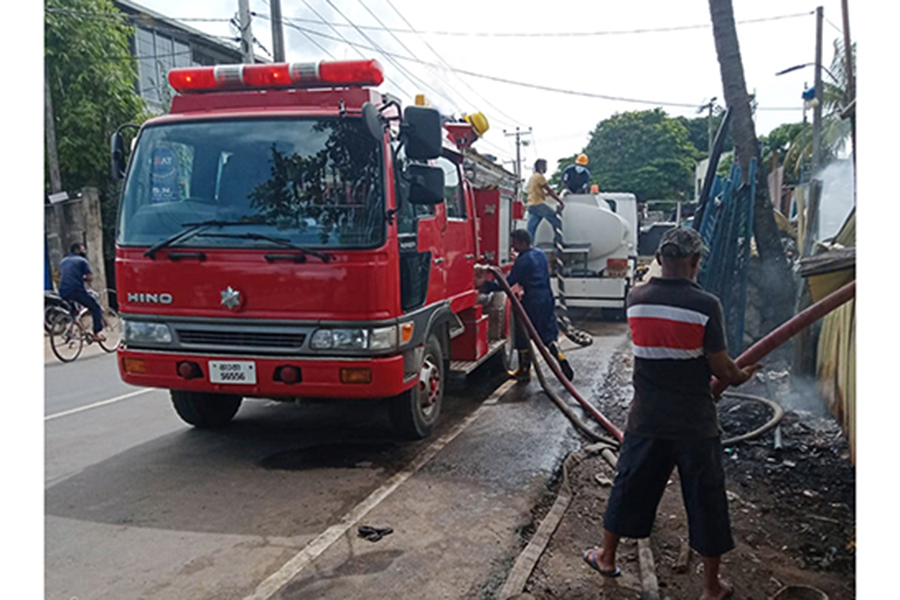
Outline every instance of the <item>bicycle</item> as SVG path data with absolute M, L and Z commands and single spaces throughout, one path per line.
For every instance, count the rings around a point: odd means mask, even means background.
M 51 350 L 61 362 L 71 362 L 80 356 L 84 345 L 94 343 L 93 332 L 93 321 L 89 310 L 85 307 L 72 302 L 67 302 L 69 309 L 67 310 L 55 304 L 45 307 L 45 328 L 50 338 Z M 110 353 L 118 348 L 120 340 L 120 323 L 118 314 L 111 304 L 114 300 L 115 290 L 105 290 L 102 295 L 88 289 L 89 293 L 100 303 L 103 312 L 101 333 L 105 334 L 105 339 L 97 342 L 105 352 Z

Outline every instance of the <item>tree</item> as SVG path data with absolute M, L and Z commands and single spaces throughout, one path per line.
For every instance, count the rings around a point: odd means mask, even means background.
M 690 118 L 682 116 L 675 117 L 688 131 L 690 140 L 702 158 L 708 157 L 709 153 L 709 115 Z M 713 111 L 712 124 L 713 136 L 718 131 L 724 116 L 724 111 L 721 107 L 716 106 Z M 727 131 L 725 141 L 725 148 L 731 148 L 734 143 L 730 131 Z
M 599 123 L 594 130 L 584 151 L 588 156 L 593 183 L 599 184 L 601 190 L 633 192 L 640 200 L 659 199 L 688 200 L 693 190 L 693 174 L 698 155 L 697 150 L 690 142 L 688 131 L 682 123 L 670 117 L 660 108 L 649 110 L 618 113 Z
M 45 0 L 45 69 L 53 108 L 58 158 L 63 189 L 74 191 L 86 186 L 96 186 L 100 193 L 106 257 L 112 257 L 117 202 L 109 176 L 109 139 L 114 130 L 123 123 L 143 121 L 145 104 L 135 91 L 136 71 L 129 51 L 129 36 L 133 31 L 109 0 Z M 45 188 L 50 189 L 49 178 L 45 176 Z
M 711 20 L 726 104 L 732 112 L 731 129 L 735 143 L 735 160 L 741 168 L 743 183 L 747 184 L 750 160 L 756 157 L 760 158 L 757 138 L 752 117 L 751 97 L 747 92 L 731 0 L 709 0 Z M 761 161 L 758 165 L 753 229 L 757 250 L 762 262 L 763 273 L 761 295 L 772 300 L 773 311 L 766 320 L 765 325 L 768 330 L 793 314 L 793 287 L 782 283 L 792 281 L 792 274 L 773 214 L 773 207 L 768 197 L 766 164 Z
M 759 136 L 763 147 L 763 162 L 768 165 L 774 164 L 778 166 L 785 164 L 787 155 L 794 146 L 795 140 L 811 127 L 808 123 L 799 122 L 783 124 L 775 128 L 766 136 Z M 799 183 L 799 172 L 785 167 L 784 184 L 793 185 Z

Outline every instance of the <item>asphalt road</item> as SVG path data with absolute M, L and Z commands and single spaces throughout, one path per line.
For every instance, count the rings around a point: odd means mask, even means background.
M 341 402 L 297 405 L 247 399 L 230 428 L 216 431 L 197 431 L 179 421 L 164 391 L 130 387 L 119 381 L 113 354 L 45 366 L 45 597 L 49 599 L 214 598 L 398 597 L 468 597 L 489 595 L 498 588 L 521 545 L 521 531 L 531 523 L 530 511 L 565 455 L 580 444 L 567 421 L 538 391 L 537 383 L 516 387 L 483 371 L 449 389 L 440 427 L 428 441 L 401 443 L 393 439 L 383 407 L 373 402 Z M 594 388 L 625 331 L 623 324 L 602 324 L 593 347 L 573 351 L 571 357 L 585 390 Z M 357 524 L 389 525 L 395 532 L 375 544 L 355 536 Z

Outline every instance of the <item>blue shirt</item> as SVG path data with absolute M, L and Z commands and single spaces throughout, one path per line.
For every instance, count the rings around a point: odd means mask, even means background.
M 575 193 L 586 191 L 588 185 L 591 177 L 590 172 L 587 168 L 581 165 L 574 164 L 568 166 L 564 171 L 562 177 L 562 183 L 570 192 Z
M 60 266 L 60 279 L 59 292 L 62 297 L 67 297 L 79 290 L 83 290 L 85 286 L 84 276 L 92 273 L 88 260 L 81 256 L 76 254 L 69 254 L 62 259 Z
M 542 340 L 546 344 L 555 342 L 558 336 L 558 326 L 555 313 L 555 302 L 551 287 L 548 261 L 543 251 L 533 247 L 520 253 L 506 279 L 510 286 L 518 284 L 523 288 L 524 292 L 522 303 L 525 310 Z M 499 291 L 503 288 L 495 281 L 487 281 L 484 291 Z

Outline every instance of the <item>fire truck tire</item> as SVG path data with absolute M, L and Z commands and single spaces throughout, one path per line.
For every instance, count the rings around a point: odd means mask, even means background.
M 440 341 L 433 332 L 428 338 L 425 348 L 419 382 L 409 390 L 391 399 L 389 405 L 389 416 L 395 432 L 406 439 L 423 439 L 429 436 L 440 414 L 444 393 L 446 367 Z
M 507 299 L 507 307 L 504 312 L 504 316 L 507 320 L 506 325 L 506 336 L 503 348 L 498 351 L 489 359 L 488 363 L 490 371 L 495 374 L 512 372 L 518 368 L 518 354 L 515 348 L 515 332 L 516 322 L 512 313 L 512 309 Z
M 237 412 L 243 400 L 241 396 L 172 390 L 171 395 L 173 405 L 180 418 L 187 423 L 198 428 L 213 428 L 222 427 L 230 423 Z

